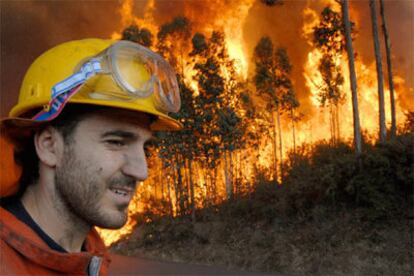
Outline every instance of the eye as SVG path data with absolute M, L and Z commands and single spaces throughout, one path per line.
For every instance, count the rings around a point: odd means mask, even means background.
M 121 147 L 125 146 L 125 142 L 122 140 L 118 140 L 112 139 L 110 140 L 106 140 L 105 143 L 107 143 L 107 144 L 112 146 Z

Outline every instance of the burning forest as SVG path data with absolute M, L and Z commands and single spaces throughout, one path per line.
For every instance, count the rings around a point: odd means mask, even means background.
M 151 48 L 165 57 L 175 67 L 179 80 L 183 107 L 176 118 L 184 124 L 184 130 L 176 133 L 158 133 L 148 151 L 150 178 L 141 184 L 130 208 L 130 220 L 124 228 L 116 231 L 100 230 L 108 246 L 124 235 L 130 233 L 136 224 L 135 215 L 149 210 L 160 215 L 175 216 L 188 215 L 196 221 L 196 210 L 217 205 L 226 200 L 246 195 L 254 190 L 259 177 L 282 187 L 297 156 L 309 156 L 313 144 L 324 143 L 331 146 L 345 144 L 354 148 L 356 157 L 361 147 L 356 144 L 372 145 L 385 140 L 381 133 L 386 127 L 388 138 L 407 131 L 406 122 L 414 112 L 414 97 L 412 72 L 406 72 L 402 62 L 393 63 L 391 77 L 382 78 L 380 94 L 369 10 L 369 1 L 349 1 L 350 33 L 356 79 L 356 107 L 354 106 L 346 40 L 346 29 L 343 23 L 343 1 L 240 1 L 138 1 L 124 0 L 120 5 L 118 12 L 121 28 L 112 33 L 111 38 L 131 40 Z M 379 23 L 386 27 L 381 2 L 375 14 Z M 381 50 L 383 74 L 387 73 L 386 52 Z M 360 129 L 355 130 L 355 108 L 359 113 L 357 118 Z M 377 26 L 382 48 L 384 44 L 383 32 Z M 356 142 L 356 133 L 362 134 L 362 141 Z M 389 58 L 395 62 L 395 54 Z
M 128 209 L 128 222 L 119 230 L 97 229 L 113 257 L 118 254 L 131 256 L 131 265 L 113 265 L 115 274 L 146 274 L 139 257 L 182 264 L 186 272 L 189 264 L 224 266 L 228 269 L 301 275 L 413 275 L 414 159 L 414 2 L 403 0 L 226 0 L 189 0 L 49 1 L 27 0 L 23 1 L 0 1 L 1 66 L 2 70 L 0 110 L 4 117 L 18 98 L 20 81 L 30 63 L 46 49 L 64 42 L 92 37 L 129 40 L 147 47 L 163 56 L 175 68 L 181 96 L 181 110 L 172 116 L 183 124 L 183 130 L 172 132 L 155 132 L 145 148 L 149 170 L 148 178 L 139 184 Z

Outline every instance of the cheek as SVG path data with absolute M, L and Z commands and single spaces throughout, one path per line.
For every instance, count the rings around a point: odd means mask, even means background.
M 99 178 L 109 178 L 118 173 L 121 169 L 123 160 L 123 156 L 116 154 L 110 153 L 105 153 L 99 152 L 101 153 L 96 153 L 92 154 L 87 157 L 87 164 L 93 164 L 94 170 L 96 174 Z

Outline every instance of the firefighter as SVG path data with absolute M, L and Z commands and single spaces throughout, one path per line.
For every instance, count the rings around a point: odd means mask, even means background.
M 128 205 L 135 192 L 137 183 L 147 178 L 147 166 L 144 146 L 151 138 L 153 131 L 162 130 L 179 130 L 182 125 L 167 114 L 177 112 L 180 107 L 180 96 L 175 72 L 163 58 L 146 48 L 132 42 L 95 39 L 85 39 L 61 44 L 49 50 L 35 60 L 28 70 L 22 83 L 17 105 L 12 108 L 8 117 L 1 120 L 1 207 L 0 211 L 1 257 L 0 275 L 32 275 L 65 274 L 96 275 L 106 274 L 109 260 L 104 244 L 93 226 L 114 229 L 122 227 L 127 221 Z

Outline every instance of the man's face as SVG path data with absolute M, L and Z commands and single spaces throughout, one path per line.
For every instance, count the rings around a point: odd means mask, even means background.
M 127 222 L 127 207 L 134 194 L 137 181 L 142 181 L 147 178 L 148 170 L 144 149 L 144 145 L 151 137 L 148 118 L 144 116 L 138 119 L 125 116 L 120 116 L 94 114 L 79 122 L 72 135 L 64 146 L 63 157 L 56 167 L 55 174 L 56 194 L 71 214 L 81 219 L 91 226 L 95 225 L 104 228 L 120 228 Z

